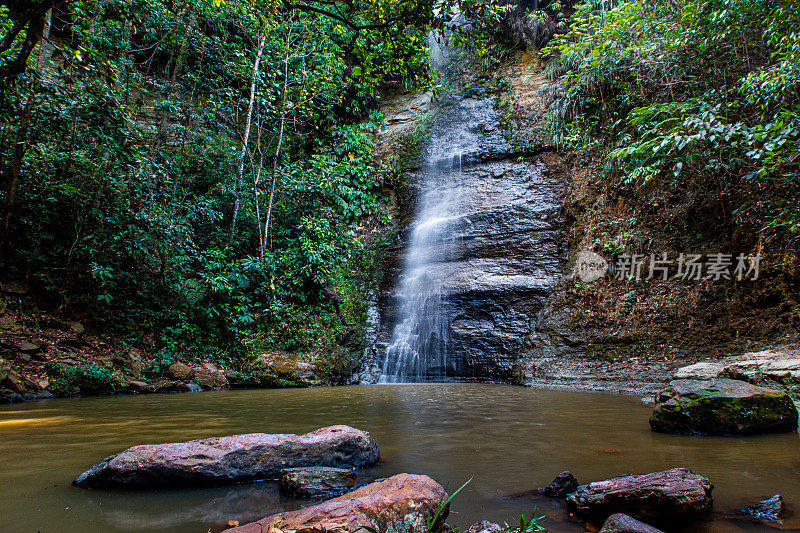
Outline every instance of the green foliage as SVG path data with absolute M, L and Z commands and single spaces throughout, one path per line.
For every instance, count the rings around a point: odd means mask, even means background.
M 800 149 L 800 43 L 800 6 L 787 0 L 704 0 L 697 2 L 665 2 L 620 1 L 611 3 L 586 2 L 578 6 L 568 34 L 557 36 L 547 51 L 553 58 L 552 74 L 561 80 L 552 95 L 550 129 L 561 143 L 586 146 L 599 143 L 608 153 L 609 168 L 621 174 L 624 185 L 647 189 L 656 197 L 685 190 L 698 197 L 715 198 L 726 221 L 749 221 L 773 232 L 800 233 L 800 209 L 797 202 L 785 200 L 796 196 L 800 187 L 800 163 L 796 155 Z
M 371 162 L 372 141 L 384 118 L 375 111 L 379 91 L 390 85 L 424 89 L 430 84 L 425 33 L 438 20 L 430 1 L 363 0 L 338 4 L 308 2 L 292 10 L 273 2 L 202 0 L 183 5 L 165 0 L 80 0 L 66 4 L 53 18 L 51 42 L 38 69 L 39 48 L 31 56 L 26 74 L 5 80 L 0 90 L 0 133 L 4 175 L 10 175 L 16 145 L 24 148 L 10 219 L 9 240 L 2 266 L 6 274 L 25 273 L 36 291 L 90 311 L 97 322 L 135 337 L 152 336 L 159 354 L 150 371 L 159 372 L 174 360 L 207 359 L 234 366 L 241 364 L 255 344 L 294 350 L 319 350 L 337 344 L 347 333 L 324 290 L 339 296 L 349 321 L 360 322 L 371 257 L 352 227 L 380 205 L 380 183 Z M 0 28 L 7 32 L 12 19 L 0 11 Z M 243 147 L 248 113 L 252 116 L 248 142 Z M 438 16 L 443 20 L 453 9 L 445 5 Z M 249 111 L 251 83 L 255 89 Z
M 50 389 L 60 394 L 72 394 L 76 389 L 89 390 L 95 393 L 108 394 L 116 392 L 121 387 L 121 379 L 109 369 L 99 366 L 95 361 L 89 361 L 75 366 L 71 366 L 58 363 L 47 363 L 46 371 L 51 380 Z
M 441 525 L 439 522 L 439 518 L 444 510 L 461 490 L 465 488 L 472 480 L 472 478 L 470 478 L 455 491 L 449 497 L 445 499 L 446 492 L 446 488 L 441 500 L 438 504 L 433 515 L 429 520 L 427 526 L 427 533 L 431 533 L 437 530 Z
M 530 516 L 526 517 L 524 513 L 520 515 L 519 526 L 507 526 L 503 529 L 503 533 L 518 533 L 547 532 L 547 530 L 541 524 L 545 517 L 546 516 L 536 516 L 536 509 L 534 508 Z

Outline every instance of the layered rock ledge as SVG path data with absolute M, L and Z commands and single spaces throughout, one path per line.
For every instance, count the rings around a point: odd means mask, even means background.
M 428 527 L 440 503 L 445 501 L 447 497 L 442 486 L 428 476 L 421 475 L 399 474 L 382 481 L 376 482 L 339 497 L 317 505 L 294 511 L 272 515 L 255 522 L 227 530 L 226 533 L 265 533 L 269 531 L 311 531 L 331 533 L 350 533 L 372 531 L 379 533 L 433 533 L 441 531 L 449 510 L 445 505 L 432 528 Z
M 73 483 L 80 487 L 151 487 L 223 484 L 268 478 L 276 475 L 286 468 L 306 466 L 355 467 L 373 464 L 380 458 L 378 445 L 369 433 L 347 426 L 339 425 L 322 428 L 303 435 L 255 433 L 203 439 L 186 442 L 136 446 L 104 459 L 76 478 Z

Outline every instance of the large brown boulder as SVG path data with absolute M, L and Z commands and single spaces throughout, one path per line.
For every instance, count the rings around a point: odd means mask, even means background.
M 180 443 L 135 446 L 103 460 L 76 478 L 73 483 L 81 487 L 138 487 L 179 486 L 203 484 L 222 484 L 273 477 L 285 468 L 304 466 L 354 467 L 376 463 L 379 455 L 378 445 L 369 433 L 346 426 L 340 425 L 323 428 L 303 435 L 258 433 L 203 439 Z
M 707 478 L 693 473 L 686 468 L 676 468 L 670 470 L 642 475 L 626 475 L 583 485 L 566 498 L 568 505 L 575 513 L 585 518 L 600 521 L 615 513 L 624 513 L 641 520 L 661 522 L 666 521 L 679 520 L 710 511 L 712 504 L 711 492 L 713 487 Z
M 658 396 L 650 421 L 651 430 L 668 433 L 724 435 L 745 435 L 761 433 L 795 431 L 798 426 L 798 412 L 792 400 L 786 393 L 736 380 L 716 378 L 707 380 L 674 380 Z
M 226 533 L 265 533 L 276 529 L 283 532 L 294 531 L 337 533 L 363 533 L 373 530 L 379 533 L 425 533 L 441 530 L 449 510 L 445 504 L 432 529 L 427 528 L 436 513 L 437 507 L 447 499 L 443 487 L 429 477 L 422 475 L 399 474 L 392 477 L 360 488 L 342 496 L 311 507 L 269 516 L 253 523 L 227 530 Z

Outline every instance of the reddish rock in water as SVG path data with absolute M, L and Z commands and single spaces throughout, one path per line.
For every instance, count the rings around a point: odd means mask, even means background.
M 707 478 L 693 473 L 686 468 L 676 468 L 670 470 L 642 475 L 626 475 L 582 485 L 572 494 L 567 497 L 567 503 L 574 512 L 586 518 L 602 520 L 614 513 L 624 513 L 642 520 L 653 520 L 658 522 L 679 520 L 710 511 L 713 502 L 711 492 L 713 487 Z
M 258 433 L 203 439 L 180 443 L 135 446 L 105 459 L 76 478 L 73 483 L 81 487 L 146 487 L 224 484 L 248 480 L 262 479 L 276 475 L 285 468 L 305 466 L 353 467 L 374 464 L 378 459 L 379 447 L 369 433 L 346 426 L 340 425 L 323 428 L 303 435 Z
M 253 523 L 227 530 L 226 533 L 265 533 L 276 529 L 283 532 L 294 531 L 337 533 L 349 533 L 373 531 L 380 533 L 425 533 L 441 531 L 449 510 L 445 504 L 432 529 L 427 528 L 439 505 L 447 499 L 444 488 L 428 476 L 421 475 L 399 474 L 388 479 L 370 484 L 342 496 L 311 507 L 269 516 Z
M 610 516 L 604 524 L 599 533 L 664 533 L 663 531 L 644 523 L 624 514 L 618 513 Z

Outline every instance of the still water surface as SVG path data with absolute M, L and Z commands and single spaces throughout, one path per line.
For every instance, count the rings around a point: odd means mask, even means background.
M 560 470 L 571 469 L 582 482 L 627 473 L 644 473 L 682 465 L 709 477 L 714 484 L 716 516 L 686 532 L 775 531 L 764 526 L 756 526 L 728 514 L 749 502 L 780 492 L 790 504 L 800 505 L 800 442 L 797 433 L 743 438 L 697 438 L 650 433 L 647 421 L 650 409 L 637 398 L 603 393 L 530 389 L 497 385 L 449 384 L 445 385 L 402 385 L 280 390 L 228 391 L 186 394 L 48 400 L 0 408 L 0 531 L 45 533 L 159 531 L 206 533 L 221 531 L 229 519 L 244 522 L 308 503 L 282 499 L 273 482 L 188 490 L 135 491 L 87 490 L 71 487 L 70 479 L 102 458 L 130 446 L 246 432 L 303 433 L 325 425 L 346 424 L 372 432 L 380 446 L 382 461 L 371 473 L 382 477 L 401 472 L 426 473 L 452 490 L 471 477 L 473 481 L 456 497 L 449 522 L 463 528 L 480 519 L 513 522 L 533 508 L 548 516 L 549 531 L 584 531 L 583 527 L 569 521 L 560 503 L 530 495 L 514 495 L 547 484 Z M 800 529 L 800 520 L 789 519 L 781 526 L 787 531 Z

